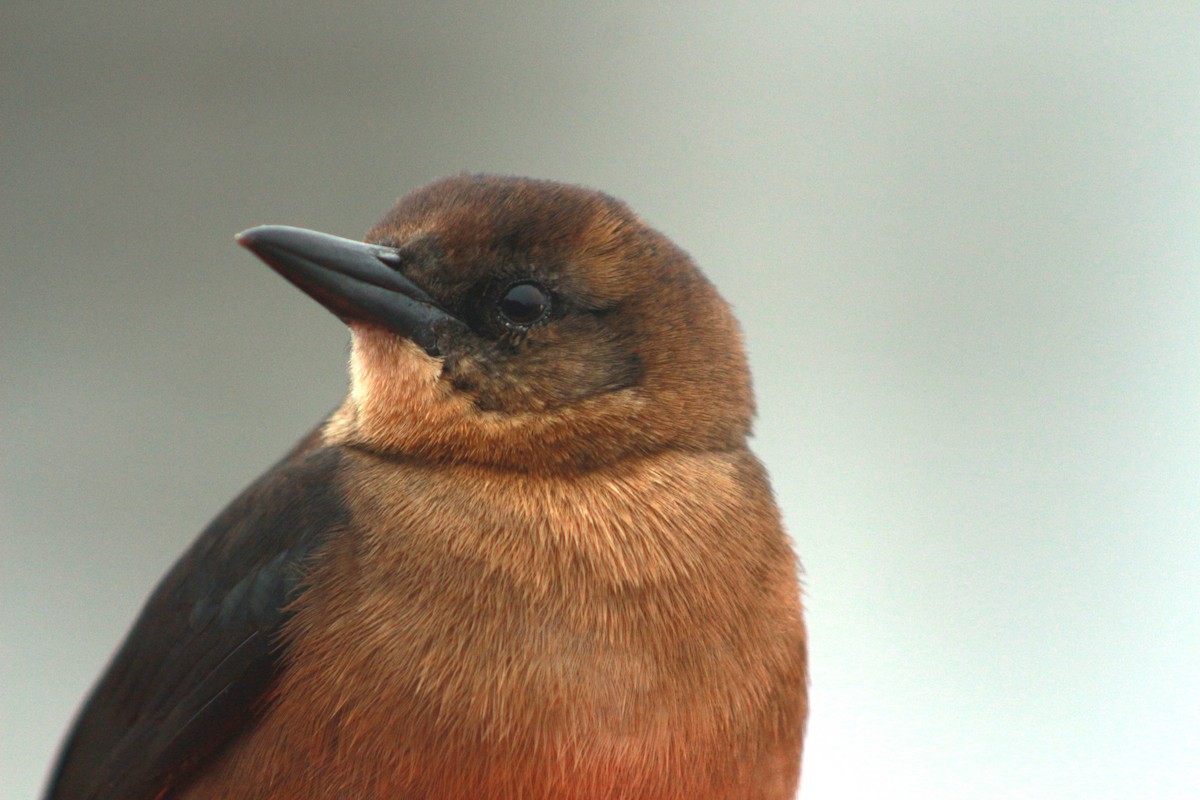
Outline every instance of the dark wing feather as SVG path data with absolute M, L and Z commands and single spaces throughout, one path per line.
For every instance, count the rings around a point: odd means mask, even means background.
M 169 796 L 260 713 L 280 666 L 279 632 L 288 615 L 284 609 L 298 593 L 305 560 L 330 534 L 345 526 L 347 513 L 335 486 L 340 450 L 320 447 L 315 432 L 242 494 L 212 522 L 156 588 L 128 636 L 83 709 L 62 752 L 46 800 L 149 800 Z

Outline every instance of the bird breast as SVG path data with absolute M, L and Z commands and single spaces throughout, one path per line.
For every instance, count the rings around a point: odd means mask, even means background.
M 351 529 L 320 554 L 287 632 L 289 660 L 276 703 L 237 755 L 238 785 L 275 786 L 262 797 L 318 796 L 297 780 L 341 787 L 339 796 L 431 797 L 687 797 L 732 796 L 749 771 L 778 770 L 780 787 L 789 787 L 787 751 L 796 749 L 803 716 L 803 631 L 791 557 L 760 467 L 748 451 L 726 453 L 657 455 L 584 474 L 541 476 L 466 466 L 427 465 L 350 452 L 342 489 L 352 508 Z M 698 768 L 697 753 L 712 759 Z

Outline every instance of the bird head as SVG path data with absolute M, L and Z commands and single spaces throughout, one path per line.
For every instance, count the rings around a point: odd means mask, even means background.
M 400 199 L 360 243 L 293 227 L 263 226 L 239 234 L 239 242 L 347 323 L 352 333 L 350 394 L 329 424 L 326 438 L 385 454 L 458 461 L 529 471 L 588 468 L 665 449 L 710 450 L 740 446 L 749 432 L 754 403 L 737 323 L 726 303 L 684 252 L 612 197 L 575 186 L 518 178 L 463 175 L 434 182 Z

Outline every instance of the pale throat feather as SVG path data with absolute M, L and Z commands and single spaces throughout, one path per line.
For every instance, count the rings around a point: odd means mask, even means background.
M 471 405 L 467 399 L 455 395 L 447 384 L 440 380 L 442 361 L 428 355 L 414 342 L 373 326 L 351 323 L 352 337 L 350 364 L 350 390 L 346 402 L 330 420 L 325 430 L 325 441 L 330 444 L 355 442 L 373 444 L 392 451 L 411 452 L 422 450 L 437 439 L 460 427 L 470 413 Z

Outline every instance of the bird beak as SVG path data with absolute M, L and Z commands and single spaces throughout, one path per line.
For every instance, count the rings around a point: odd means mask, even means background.
M 395 249 L 355 241 L 304 229 L 286 226 L 259 226 L 238 234 L 235 239 L 281 275 L 346 322 L 359 321 L 377 324 L 412 340 L 433 357 L 442 355 L 437 342 L 438 328 L 448 321 L 461 326 L 461 321 L 439 308 L 431 297 L 398 271 L 399 257 Z

